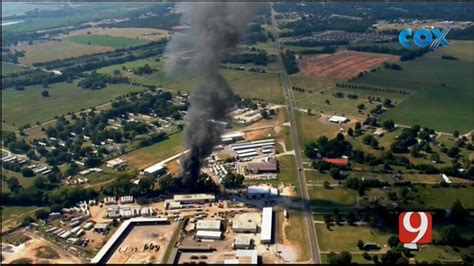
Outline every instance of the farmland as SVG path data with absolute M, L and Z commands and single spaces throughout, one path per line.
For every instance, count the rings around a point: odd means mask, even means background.
M 18 126 L 21 126 L 28 123 L 32 124 L 38 121 L 43 122 L 52 119 L 57 115 L 65 114 L 68 112 L 75 111 L 105 103 L 127 93 L 144 90 L 144 88 L 131 85 L 120 84 L 112 85 L 100 90 L 85 90 L 77 86 L 77 84 L 59 83 L 50 86 L 49 91 L 50 97 L 45 97 L 41 96 L 41 92 L 44 88 L 37 86 L 26 87 L 25 91 L 7 90 L 2 90 L 2 118 L 7 123 Z
M 312 56 L 306 57 L 300 61 L 300 66 L 304 74 L 308 76 L 313 76 L 324 79 L 345 80 L 355 77 L 359 72 L 363 72 L 379 66 L 385 62 L 393 60 L 397 57 L 387 55 L 383 55 L 349 52 L 340 52 L 335 54 L 324 54 L 316 56 Z
M 474 129 L 472 102 L 474 102 L 474 86 L 473 69 L 472 42 L 455 42 L 453 47 L 442 49 L 419 59 L 400 63 L 402 71 L 380 70 L 356 80 L 359 83 L 382 86 L 389 85 L 395 87 L 412 90 L 414 94 L 394 108 L 385 113 L 383 117 L 387 119 L 392 119 L 398 123 L 410 125 L 417 124 L 438 130 L 448 132 L 459 130 L 463 133 Z M 460 60 L 444 60 L 439 57 L 442 55 L 451 55 L 456 57 Z
M 115 37 L 111 36 L 99 35 L 88 34 L 86 35 L 81 35 L 69 37 L 64 41 L 69 41 L 83 45 L 88 45 L 104 47 L 115 48 L 113 49 L 124 48 L 139 45 L 147 43 L 147 41 L 142 40 L 123 37 Z

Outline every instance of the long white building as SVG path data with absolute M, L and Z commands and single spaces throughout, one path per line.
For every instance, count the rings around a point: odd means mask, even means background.
M 262 216 L 261 233 L 260 237 L 261 243 L 270 243 L 272 242 L 273 222 L 273 211 L 272 207 L 265 207 L 262 212 Z

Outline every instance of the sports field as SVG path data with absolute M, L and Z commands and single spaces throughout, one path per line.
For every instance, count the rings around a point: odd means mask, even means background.
M 84 35 L 79 35 L 70 37 L 64 40 L 84 45 L 88 45 L 104 47 L 112 48 L 116 49 L 121 48 L 125 48 L 143 44 L 147 43 L 147 41 L 139 39 L 134 38 L 118 37 L 101 35 L 88 34 Z
M 51 85 L 48 89 L 50 97 L 42 97 L 41 92 L 45 89 L 41 86 L 32 86 L 28 87 L 23 91 L 17 91 L 12 89 L 2 90 L 2 118 L 6 123 L 21 126 L 27 123 L 33 124 L 38 121 L 43 122 L 52 119 L 57 115 L 61 115 L 73 111 L 77 112 L 84 108 L 95 106 L 109 102 L 117 97 L 132 92 L 141 91 L 145 88 L 126 84 L 120 84 L 112 85 L 100 90 L 85 90 L 79 87 L 75 84 L 61 83 Z
M 2 71 L 2 75 L 5 75 L 13 73 L 19 71 L 23 70 L 24 68 L 19 65 L 8 62 L 2 61 L 1 65 Z
M 449 48 L 442 48 L 413 61 L 401 62 L 402 70 L 396 71 L 383 69 L 366 75 L 355 82 L 366 84 L 396 87 L 411 90 L 412 95 L 395 108 L 383 114 L 383 119 L 392 119 L 399 123 L 409 125 L 417 124 L 446 132 L 457 130 L 464 133 L 474 129 L 474 122 L 472 118 L 474 114 L 473 104 L 474 100 L 474 60 L 473 55 L 474 42 L 453 42 Z M 459 60 L 447 60 L 441 59 L 441 55 L 453 55 Z

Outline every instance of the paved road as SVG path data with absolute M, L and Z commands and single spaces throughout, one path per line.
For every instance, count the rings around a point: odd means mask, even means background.
M 294 144 L 295 158 L 299 180 L 300 190 L 303 198 L 305 215 L 306 226 L 309 234 L 309 239 L 311 246 L 311 251 L 313 263 L 321 263 L 320 253 L 316 235 L 316 232 L 313 220 L 311 206 L 309 202 L 309 196 L 306 184 L 306 181 L 303 169 L 304 169 L 301 156 L 301 148 L 299 140 L 298 130 L 293 109 L 295 105 L 292 90 L 289 89 L 288 75 L 284 67 L 281 55 L 282 48 L 278 36 L 276 26 L 277 26 L 273 11 L 272 9 L 272 31 L 278 46 L 277 59 L 281 69 L 281 81 L 285 103 L 288 109 L 288 114 L 292 139 Z

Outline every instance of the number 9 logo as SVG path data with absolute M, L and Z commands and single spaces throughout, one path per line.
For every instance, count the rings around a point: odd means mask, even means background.
M 428 244 L 432 242 L 432 215 L 428 212 L 405 212 L 400 214 L 399 219 L 399 239 L 401 243 L 406 244 Z

